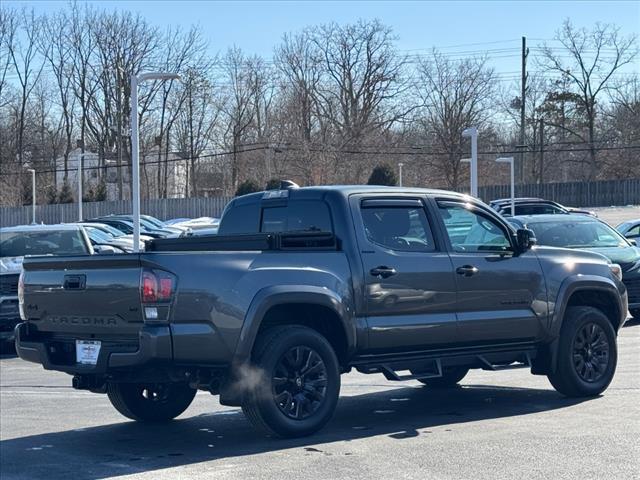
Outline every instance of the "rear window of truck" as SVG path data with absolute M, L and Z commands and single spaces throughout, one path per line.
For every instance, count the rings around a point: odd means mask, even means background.
M 218 235 L 230 235 L 254 233 L 258 233 L 259 223 L 259 219 L 260 213 L 258 204 L 246 204 L 248 205 L 233 206 L 225 212 L 221 220 Z
M 333 228 L 330 213 L 327 204 L 322 201 L 306 200 L 292 201 L 287 205 L 283 206 L 265 207 L 262 212 L 260 231 L 265 233 L 284 232 L 324 232 L 333 233 Z
M 322 232 L 333 233 L 333 227 L 329 207 L 325 202 L 318 200 L 293 200 L 284 205 L 280 204 L 271 206 L 258 203 L 231 207 L 223 214 L 218 235 L 227 235 L 286 232 Z

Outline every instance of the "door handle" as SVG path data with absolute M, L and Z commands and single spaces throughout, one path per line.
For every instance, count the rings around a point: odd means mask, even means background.
M 385 266 L 380 266 L 373 268 L 369 271 L 372 276 L 383 278 L 387 278 L 396 274 L 398 272 L 393 268 Z
M 63 288 L 66 290 L 81 290 L 85 289 L 86 281 L 86 275 L 65 275 L 64 278 Z
M 456 269 L 456 273 L 460 275 L 462 275 L 468 277 L 472 276 L 478 273 L 479 271 L 477 267 L 469 265 L 466 265 L 459 267 Z

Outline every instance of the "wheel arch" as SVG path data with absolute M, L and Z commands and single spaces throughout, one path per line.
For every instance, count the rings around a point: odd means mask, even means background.
M 220 394 L 220 403 L 227 405 L 241 405 L 243 392 L 234 387 L 238 382 L 236 376 L 250 360 L 253 348 L 260 331 L 267 326 L 290 324 L 307 326 L 319 331 L 323 334 L 336 350 L 341 367 L 346 367 L 348 360 L 356 347 L 356 332 L 355 323 L 351 321 L 351 308 L 340 295 L 323 287 L 283 285 L 264 288 L 255 295 L 247 312 L 235 350 L 228 382 L 223 383 Z M 291 319 L 288 315 L 300 312 L 314 313 L 312 322 L 307 319 Z M 329 323 L 317 321 L 323 317 L 322 313 L 331 315 Z M 330 332 L 337 335 L 327 335 L 327 330 L 319 326 L 323 324 L 331 328 Z
M 547 374 L 556 371 L 560 335 L 567 308 L 574 306 L 590 306 L 598 309 L 604 313 L 611 323 L 616 333 L 623 324 L 626 313 L 622 299 L 616 286 L 611 280 L 595 276 L 571 276 L 564 281 L 559 291 L 556 302 L 556 307 L 549 330 L 551 340 L 541 347 L 541 354 L 534 363 L 532 372 L 536 374 Z
M 252 350 L 261 327 L 265 325 L 280 325 L 288 323 L 301 325 L 314 326 L 303 319 L 293 319 L 287 322 L 283 317 L 283 313 L 287 311 L 302 311 L 306 308 L 314 310 L 318 313 L 325 312 L 332 315 L 331 322 L 336 322 L 332 325 L 341 328 L 345 344 L 343 354 L 347 356 L 354 351 L 356 344 L 356 330 L 350 314 L 351 308 L 340 295 L 323 287 L 286 285 L 269 287 L 259 291 L 251 303 L 246 315 L 236 348 L 232 364 L 238 365 L 250 360 Z

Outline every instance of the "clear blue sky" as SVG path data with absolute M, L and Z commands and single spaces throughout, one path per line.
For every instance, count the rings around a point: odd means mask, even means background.
M 333 21 L 341 23 L 352 22 L 360 18 L 368 19 L 377 18 L 393 28 L 399 38 L 397 44 L 400 50 L 428 50 L 434 47 L 442 48 L 445 53 L 512 48 L 513 50 L 489 53 L 493 58 L 492 65 L 507 77 L 520 69 L 518 49 L 521 35 L 527 36 L 532 47 L 547 39 L 552 39 L 555 31 L 567 17 L 577 26 L 592 27 L 596 22 L 615 23 L 626 34 L 637 33 L 640 28 L 640 1 L 451 1 L 447 2 L 389 1 L 235 1 L 128 1 L 90 1 L 98 8 L 110 9 L 115 8 L 139 12 L 153 24 L 160 26 L 199 24 L 210 43 L 212 54 L 223 51 L 234 44 L 249 52 L 271 58 L 273 49 L 284 33 L 298 31 L 306 26 Z M 8 4 L 31 6 L 38 12 L 51 11 L 66 7 L 67 1 L 22 1 L 10 0 Z

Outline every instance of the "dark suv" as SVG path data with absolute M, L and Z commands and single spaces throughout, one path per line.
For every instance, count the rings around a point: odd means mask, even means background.
M 515 216 L 521 215 L 564 214 L 573 213 L 593 216 L 597 216 L 594 212 L 570 207 L 566 207 L 556 202 L 539 198 L 529 197 L 514 198 Z M 510 197 L 491 201 L 490 206 L 495 210 L 505 216 L 512 216 Z

